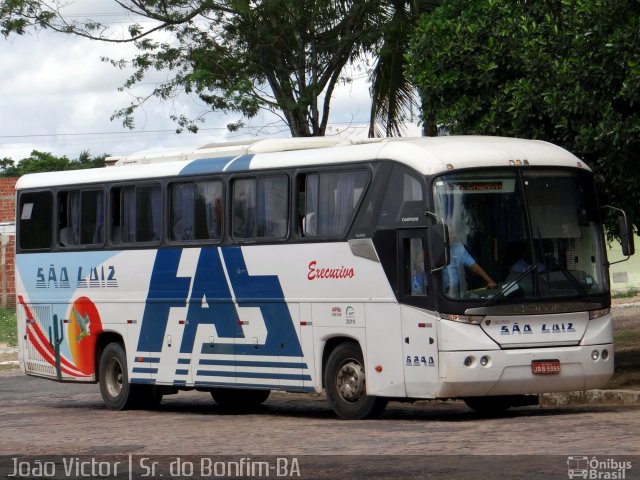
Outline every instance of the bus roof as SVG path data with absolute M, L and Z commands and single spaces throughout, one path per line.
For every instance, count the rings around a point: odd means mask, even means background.
M 546 142 L 512 138 L 481 136 L 444 136 L 440 137 L 413 137 L 374 139 L 352 141 L 330 137 L 271 139 L 248 143 L 219 144 L 209 145 L 196 149 L 177 151 L 164 151 L 120 157 L 115 167 L 31 174 L 20 177 L 15 189 L 38 188 L 152 178 L 172 177 L 184 175 L 247 171 L 278 168 L 307 167 L 331 164 L 344 164 L 372 160 L 391 160 L 405 164 L 426 175 L 431 175 L 446 171 L 477 167 L 494 167 L 516 165 L 578 167 L 589 170 L 587 166 L 575 156 L 562 148 Z

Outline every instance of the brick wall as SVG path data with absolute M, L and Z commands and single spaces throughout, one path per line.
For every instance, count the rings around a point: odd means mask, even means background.
M 0 241 L 0 249 L 4 250 L 4 263 L 0 263 L 0 305 L 7 307 L 15 307 L 15 235 L 11 234 L 1 233 L 11 229 L 4 224 L 15 224 L 15 185 L 18 178 L 0 178 L 0 235 L 0 240 L 9 240 L 5 245 L 4 241 Z

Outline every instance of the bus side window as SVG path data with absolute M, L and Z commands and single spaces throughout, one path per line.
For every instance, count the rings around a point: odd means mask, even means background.
M 19 213 L 20 211 L 19 228 L 20 248 L 25 250 L 40 249 L 47 249 L 51 247 L 53 231 L 53 195 L 49 192 L 33 192 L 31 193 L 21 193 Z
M 222 228 L 222 181 L 208 181 L 206 182 L 189 182 L 177 183 L 170 185 L 170 232 L 171 240 L 176 241 L 205 240 L 221 240 Z
M 405 295 L 416 296 L 426 296 L 428 284 L 426 271 L 425 258 L 425 252 L 422 238 L 419 237 L 415 238 L 405 238 L 405 270 L 407 277 L 405 280 Z
M 104 243 L 104 225 L 105 221 L 104 208 L 104 194 L 102 190 L 74 190 L 66 192 L 60 192 L 58 196 L 59 213 L 58 226 L 58 241 L 61 246 L 95 245 Z
M 163 209 L 162 198 L 162 191 L 159 185 L 145 185 L 145 186 L 123 187 L 121 218 L 122 237 L 125 242 L 136 243 L 160 241 Z
M 246 239 L 255 237 L 255 225 L 256 183 L 255 177 L 250 179 L 238 179 L 233 184 L 232 226 L 233 237 L 237 239 Z
M 369 172 L 365 170 L 342 171 L 311 173 L 303 177 L 298 185 L 300 199 L 298 214 L 300 221 L 301 235 L 307 237 L 345 235 L 352 222 L 353 217 L 362 197 L 369 178 Z
M 68 239 L 69 235 L 68 228 L 68 198 L 69 192 L 64 191 L 58 193 L 58 242 L 60 246 L 65 247 L 69 245 L 69 241 Z
M 287 175 L 273 175 L 238 179 L 233 182 L 232 211 L 232 232 L 234 239 L 240 240 L 255 239 L 263 240 L 268 239 L 281 240 L 286 238 L 288 231 L 288 224 L 289 184 Z
M 110 195 L 110 234 L 111 244 L 122 244 L 121 227 L 121 188 L 116 187 L 111 190 Z
M 416 173 L 402 166 L 395 165 L 386 189 L 386 193 L 381 206 L 377 226 L 379 228 L 386 228 L 409 227 L 417 226 L 421 227 L 426 226 L 426 206 L 422 183 L 418 178 Z

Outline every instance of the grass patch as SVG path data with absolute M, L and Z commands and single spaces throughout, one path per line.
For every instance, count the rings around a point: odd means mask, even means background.
M 623 298 L 631 298 L 640 295 L 640 289 L 633 287 L 623 292 L 619 292 L 612 294 L 612 298 L 620 299 Z
M 5 343 L 11 346 L 17 346 L 17 331 L 16 314 L 15 309 L 8 309 L 0 307 L 0 343 Z
M 614 342 L 616 351 L 631 348 L 640 348 L 640 328 L 634 328 L 636 329 L 623 330 L 614 332 Z

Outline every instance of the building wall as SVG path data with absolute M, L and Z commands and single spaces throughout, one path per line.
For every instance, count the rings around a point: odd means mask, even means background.
M 18 178 L 0 178 L 0 305 L 4 307 L 15 307 L 15 207 L 15 185 Z
M 610 266 L 610 272 L 611 290 L 612 294 L 625 292 L 632 289 L 636 290 L 640 290 L 640 237 L 635 236 L 634 241 L 636 248 L 636 253 L 627 260 Z M 609 262 L 615 262 L 626 259 L 622 254 L 620 242 L 614 241 L 608 246 L 608 258 Z

